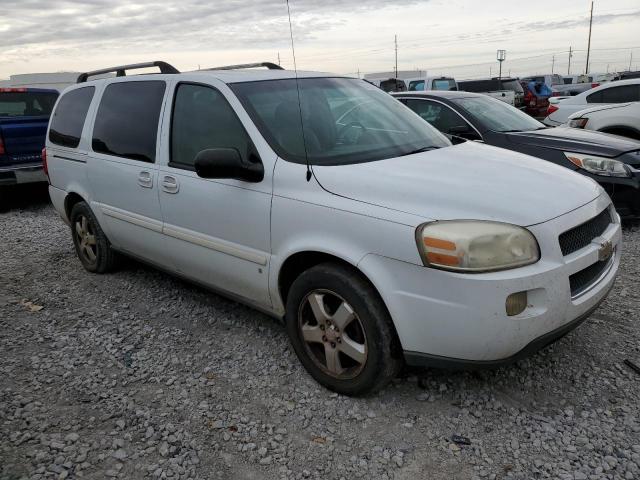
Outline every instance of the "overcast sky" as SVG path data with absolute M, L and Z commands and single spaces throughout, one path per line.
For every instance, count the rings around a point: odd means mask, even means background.
M 572 60 L 572 73 L 579 73 L 584 67 L 587 42 L 589 0 L 504 1 L 500 0 L 290 0 L 298 68 L 348 73 L 392 70 L 394 62 L 394 34 L 398 35 L 398 66 L 400 70 L 419 68 L 435 73 L 455 74 L 457 78 L 470 78 L 497 73 L 496 49 L 507 49 L 504 71 L 517 75 L 551 72 L 552 65 L 556 72 L 566 73 L 569 46 L 577 50 Z M 293 66 L 285 0 L 0 0 L 0 79 L 21 73 L 91 70 L 107 66 L 151 60 L 165 60 L 184 70 L 251 61 L 277 61 L 279 52 L 282 65 L 288 68 Z M 592 42 L 592 71 L 619 70 L 628 67 L 631 52 L 634 68 L 640 64 L 640 2 L 636 0 L 595 0 Z

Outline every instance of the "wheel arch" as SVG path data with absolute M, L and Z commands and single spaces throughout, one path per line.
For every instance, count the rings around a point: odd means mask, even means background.
M 605 133 L 617 135 L 635 139 L 640 139 L 640 130 L 630 126 L 626 125 L 610 125 L 600 128 L 598 131 Z
M 64 202 L 64 206 L 65 214 L 68 220 L 71 221 L 70 215 L 73 208 L 76 204 L 82 201 L 89 203 L 82 195 L 74 191 L 70 191 L 66 196 Z
M 291 285 L 300 274 L 316 265 L 324 263 L 334 263 L 342 266 L 352 271 L 362 278 L 373 290 L 377 294 L 391 321 L 391 328 L 395 337 L 394 342 L 394 355 L 401 356 L 402 350 L 402 345 L 398 333 L 396 325 L 388 305 L 384 297 L 375 282 L 371 280 L 371 276 L 358 266 L 358 262 L 353 262 L 335 254 L 326 252 L 319 250 L 304 250 L 293 253 L 286 258 L 282 264 L 278 272 L 278 283 L 277 288 L 279 299 L 284 307 L 286 306 L 287 298 Z
M 330 262 L 340 264 L 358 272 L 361 275 L 373 286 L 373 284 L 363 272 L 359 269 L 355 263 L 347 260 L 334 254 L 325 252 L 318 250 L 307 250 L 295 252 L 291 254 L 287 257 L 279 268 L 277 290 L 283 306 L 286 305 L 287 295 L 292 284 L 300 274 L 318 264 Z

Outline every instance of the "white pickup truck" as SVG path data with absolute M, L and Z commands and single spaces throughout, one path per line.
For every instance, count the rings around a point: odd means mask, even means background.
M 513 106 L 519 106 L 516 101 L 516 91 L 509 89 L 505 89 L 503 84 L 497 79 L 480 79 L 476 80 L 466 80 L 458 82 L 458 87 L 460 91 L 464 91 L 483 94 L 490 96 Z M 522 98 L 519 100 L 522 100 L 524 96 L 524 92 L 522 92 Z

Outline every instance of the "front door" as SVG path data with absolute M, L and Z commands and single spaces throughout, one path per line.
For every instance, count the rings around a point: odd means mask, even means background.
M 164 220 L 164 232 L 168 246 L 167 253 L 179 273 L 205 284 L 263 305 L 269 305 L 268 274 L 270 255 L 270 216 L 272 187 L 271 176 L 276 156 L 264 147 L 261 155 L 242 122 L 220 89 L 196 83 L 180 82 L 175 87 L 170 121 L 165 122 L 168 130 L 163 151 L 166 156 L 159 166 L 160 202 Z M 194 159 L 199 152 L 210 148 L 234 148 L 246 158 L 260 158 L 264 165 L 265 177 L 259 184 L 230 179 L 202 179 L 194 171 Z M 247 120 L 247 126 L 255 132 L 255 128 Z

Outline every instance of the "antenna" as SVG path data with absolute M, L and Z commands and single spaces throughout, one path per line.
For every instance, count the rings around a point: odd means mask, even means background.
M 306 142 L 304 130 L 303 119 L 303 114 L 302 109 L 300 92 L 298 75 L 297 70 L 297 64 L 295 54 L 294 42 L 289 4 L 289 0 L 286 1 L 290 31 L 291 43 L 293 57 L 296 85 L 298 100 L 300 119 L 302 136 L 303 138 L 303 146 L 305 154 L 306 168 L 306 179 L 308 183 L 312 176 L 312 171 L 311 166 L 309 162 L 308 153 L 306 147 Z

